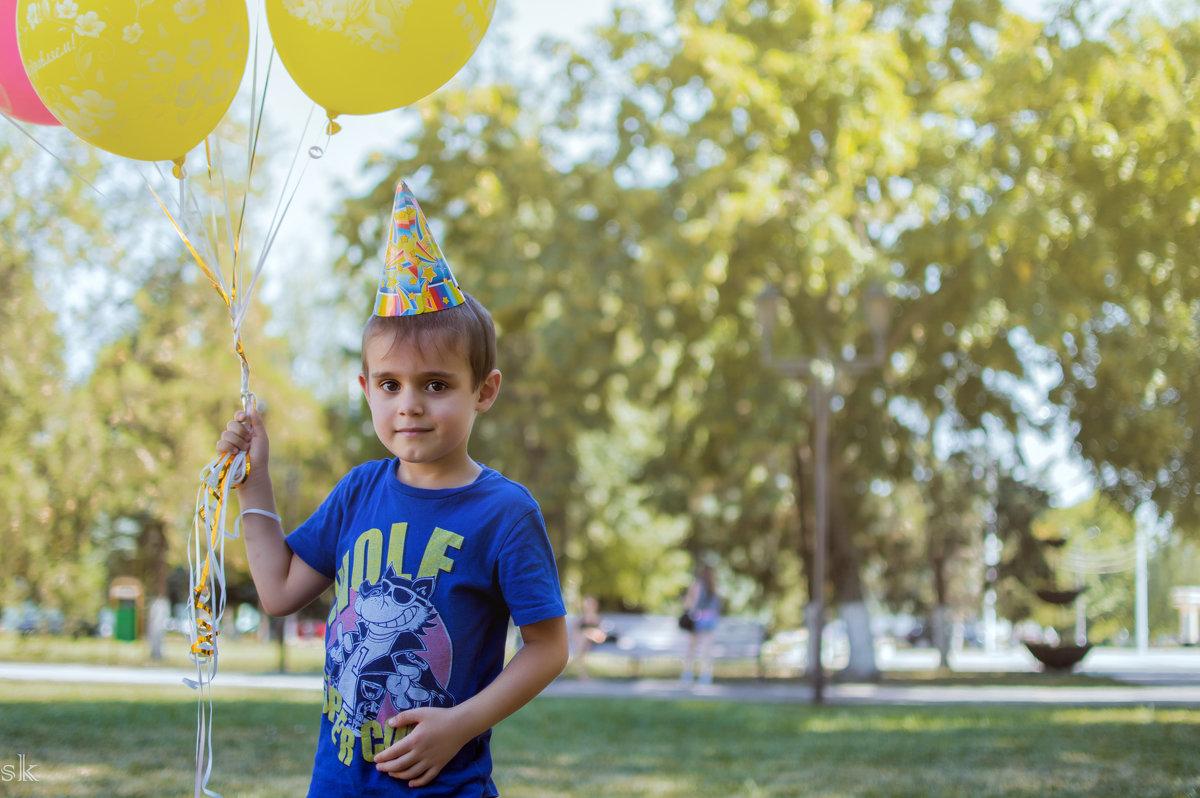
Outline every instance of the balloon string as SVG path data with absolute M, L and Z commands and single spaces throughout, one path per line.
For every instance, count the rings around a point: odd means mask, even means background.
M 287 215 L 307 172 L 310 161 L 301 159 L 300 154 L 304 135 L 298 141 L 270 222 L 265 242 L 251 276 L 250 284 L 247 293 L 247 297 L 254 291 L 268 256 L 282 228 L 284 219 Z M 244 302 L 238 310 L 235 325 L 239 330 L 249 306 Z M 313 111 L 311 108 L 303 129 L 306 134 L 311 123 Z
M 157 201 L 204 275 L 209 281 L 225 303 L 232 312 L 232 300 L 218 273 L 211 269 L 205 259 L 197 250 L 181 226 L 154 189 L 147 180 L 147 186 Z
M 211 685 L 217 671 L 218 655 L 217 636 L 226 606 L 225 591 L 224 542 L 227 537 L 235 538 L 241 533 L 236 520 L 232 535 L 226 531 L 231 489 L 245 479 L 249 460 L 244 452 L 234 456 L 224 455 L 206 466 L 200 475 L 202 485 L 198 492 L 192 534 L 188 547 L 190 605 L 188 633 L 191 639 L 191 657 L 197 669 L 196 679 L 184 679 L 185 684 L 197 690 L 197 719 L 195 796 L 221 796 L 207 787 L 212 771 L 212 722 L 213 708 Z
M 224 535 L 224 523 L 229 486 L 240 484 L 249 469 L 244 455 L 240 460 L 223 458 L 211 463 L 201 475 L 204 484 L 198 497 L 195 519 L 196 528 L 203 526 L 209 539 L 208 554 L 204 557 L 198 579 L 194 582 L 192 595 L 196 632 L 192 647 L 193 656 L 209 656 L 214 653 L 218 619 L 213 612 L 214 601 L 224 604 L 224 578 L 222 569 L 218 581 L 208 579 L 213 565 L 212 552 Z M 194 259 L 225 304 L 232 321 L 236 320 L 235 307 L 236 296 L 226 288 L 218 272 L 212 269 L 158 195 L 150 185 L 151 191 Z M 241 395 L 244 408 L 249 409 L 254 396 L 249 389 L 250 368 L 240 336 L 240 324 L 234 323 L 234 346 L 241 365 Z
M 220 195 L 225 213 L 218 220 L 216 204 L 210 205 L 211 221 L 211 229 L 215 231 L 220 229 L 220 223 L 224 222 L 230 255 L 230 282 L 228 290 L 230 301 L 230 316 L 234 329 L 235 340 L 240 337 L 240 325 L 235 321 L 239 304 L 241 222 L 240 219 L 235 233 L 231 219 L 228 186 L 225 176 L 224 159 L 219 140 L 215 141 L 211 149 L 206 139 L 206 152 L 208 156 L 210 185 L 214 182 L 212 163 L 216 162 L 218 166 L 216 173 L 219 178 Z M 218 251 L 221 238 L 217 235 Z
M 5 114 L 0 114 L 0 117 L 11 123 L 18 131 L 32 142 L 40 149 L 52 158 L 62 167 L 80 181 L 89 187 L 99 196 L 103 198 L 105 194 L 83 176 L 69 164 L 44 145 L 40 141 L 13 118 Z

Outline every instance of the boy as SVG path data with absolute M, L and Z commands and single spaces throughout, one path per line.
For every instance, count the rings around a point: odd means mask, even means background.
M 484 307 L 459 289 L 410 190 L 401 181 L 397 189 L 383 281 L 363 338 L 361 383 L 378 437 L 395 459 L 362 464 L 344 477 L 314 515 L 286 538 L 275 511 L 266 428 L 254 407 L 231 420 L 217 447 L 222 453 L 248 452 L 249 472 L 239 491 L 249 566 L 262 603 L 272 615 L 288 615 L 307 605 L 333 583 L 336 595 L 328 622 L 323 715 L 309 798 L 337 796 L 496 796 L 489 748 L 490 728 L 532 699 L 562 671 L 568 657 L 565 614 L 554 561 L 539 508 L 524 488 L 469 458 L 467 446 L 474 419 L 493 405 L 500 387 L 493 322 Z M 503 660 L 509 614 L 520 628 L 523 645 L 506 667 Z

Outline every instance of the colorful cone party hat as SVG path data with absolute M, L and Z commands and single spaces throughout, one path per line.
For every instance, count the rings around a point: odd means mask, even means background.
M 464 303 L 464 297 L 434 237 L 414 195 L 404 182 L 397 183 L 392 215 L 392 224 L 381 283 L 378 291 L 374 313 L 378 316 L 409 316 L 451 308 Z

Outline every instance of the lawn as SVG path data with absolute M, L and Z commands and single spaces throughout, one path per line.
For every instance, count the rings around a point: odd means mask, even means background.
M 496 778 L 506 798 L 777 796 L 907 796 L 929 798 L 940 796 L 1119 796 L 1200 798 L 1200 710 L 1151 708 L 778 706 L 698 701 L 605 700 L 541 698 L 496 730 Z M 195 705 L 187 688 L 132 688 L 115 686 L 67 686 L 0 682 L 0 796 L 158 797 L 191 795 Z M 215 767 L 211 786 L 227 798 L 303 796 L 314 743 L 319 694 L 217 689 L 215 713 Z M 4 765 L 16 765 L 23 754 L 38 782 L 3 782 Z
M 0 633 L 0 661 L 17 662 L 45 662 L 124 666 L 159 666 L 191 669 L 190 646 L 181 634 L 173 633 L 168 635 L 163 647 L 163 660 L 151 661 L 149 644 L 142 640 L 126 642 L 107 638 L 76 638 L 42 635 L 25 637 L 9 632 Z M 279 672 L 281 654 L 278 645 L 271 643 L 260 643 L 254 637 L 222 635 L 218 639 L 221 670 L 233 672 Z M 284 669 L 291 672 L 321 672 L 325 648 L 319 639 L 291 642 L 282 653 Z

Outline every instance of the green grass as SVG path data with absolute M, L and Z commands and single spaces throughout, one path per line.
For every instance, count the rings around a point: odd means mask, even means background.
M 151 661 L 149 644 L 142 640 L 125 642 L 111 639 L 57 637 L 45 635 L 22 637 L 12 633 L 2 633 L 0 637 L 0 661 L 17 662 L 59 663 L 146 667 L 171 667 L 192 668 L 188 642 L 179 634 L 168 635 L 163 647 L 163 660 Z M 262 643 L 251 637 L 235 638 L 223 635 L 218 640 L 219 663 L 222 670 L 234 672 L 266 673 L 280 671 L 280 654 L 278 644 Z M 284 670 L 297 673 L 321 673 L 325 648 L 322 642 L 310 640 L 287 645 L 284 654 Z
M 1196 798 L 1200 795 L 1200 710 L 1150 708 L 893 707 L 738 704 L 724 702 L 541 698 L 498 727 L 495 740 L 496 778 L 505 798 L 776 796 L 909 796 L 913 798 L 1013 796 Z M 28 796 L 160 798 L 191 795 L 196 704 L 187 688 L 68 687 L 0 681 L 0 766 L 14 763 L 21 752 L 36 767 L 37 783 L 0 783 L 0 795 Z M 229 798 L 304 795 L 311 760 L 320 698 L 318 694 L 217 689 L 215 713 L 215 767 L 211 786 Z

